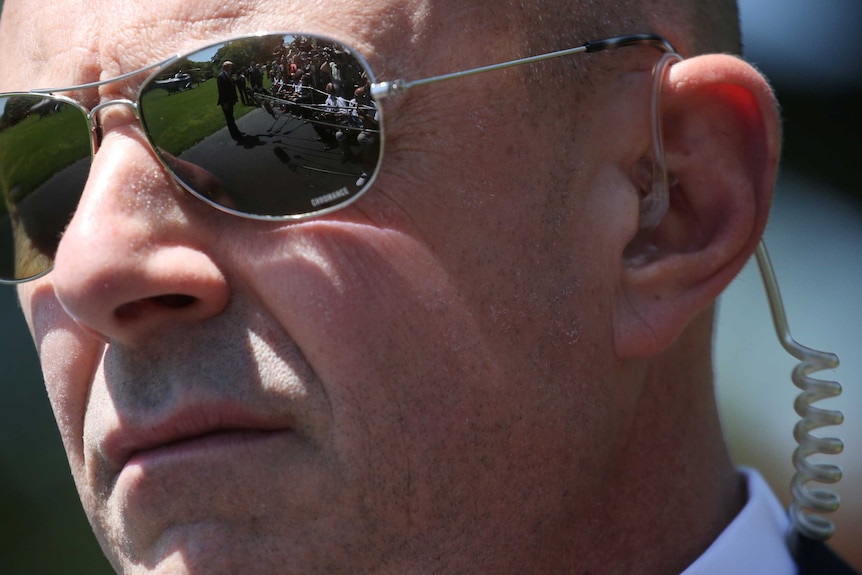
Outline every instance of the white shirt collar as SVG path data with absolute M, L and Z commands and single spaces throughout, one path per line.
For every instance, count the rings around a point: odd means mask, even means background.
M 748 500 L 745 506 L 706 551 L 680 575 L 796 575 L 797 569 L 786 544 L 786 536 L 790 529 L 790 521 L 785 511 L 759 472 L 750 468 L 743 468 L 739 470 L 747 478 Z

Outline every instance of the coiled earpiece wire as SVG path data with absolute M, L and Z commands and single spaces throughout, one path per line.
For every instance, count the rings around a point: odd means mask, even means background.
M 825 540 L 832 536 L 835 530 L 833 522 L 821 514 L 834 512 L 839 506 L 839 496 L 825 489 L 811 489 L 807 484 L 812 481 L 830 484 L 839 482 L 843 473 L 837 465 L 811 462 L 809 458 L 816 455 L 835 455 L 843 452 L 843 443 L 839 438 L 814 436 L 811 432 L 822 427 L 840 425 L 845 419 L 840 411 L 814 407 L 812 403 L 841 395 L 842 388 L 838 382 L 812 378 L 812 374 L 837 367 L 840 362 L 836 354 L 816 350 L 800 344 L 792 337 L 778 284 L 764 241 L 760 240 L 755 255 L 766 293 L 777 337 L 783 348 L 799 362 L 792 371 L 791 380 L 801 392 L 794 401 L 795 411 L 801 418 L 794 427 L 793 434 L 798 446 L 794 451 L 792 461 L 796 472 L 791 481 L 792 501 L 788 509 L 793 528 L 788 535 L 789 548 L 794 552 L 800 535 L 816 540 Z M 683 60 L 677 53 L 665 53 L 654 68 L 651 104 L 652 126 L 653 179 L 650 191 L 641 201 L 640 230 L 654 229 L 667 212 L 669 205 L 669 183 L 663 146 L 660 96 L 662 82 L 671 62 Z
M 811 489 L 806 484 L 812 481 L 823 483 L 837 483 L 842 477 L 841 468 L 836 465 L 809 461 L 809 457 L 820 454 L 833 455 L 843 452 L 843 442 L 838 438 L 813 436 L 811 432 L 821 427 L 841 425 L 844 418 L 840 411 L 814 407 L 812 403 L 825 399 L 839 396 L 842 390 L 839 382 L 816 379 L 810 375 L 824 370 L 837 368 L 839 360 L 835 354 L 816 350 L 798 343 L 791 335 L 776 277 L 764 243 L 760 241 L 755 255 L 767 295 L 777 336 L 781 344 L 788 353 L 800 361 L 793 370 L 791 377 L 793 382 L 802 392 L 795 398 L 794 407 L 801 419 L 795 424 L 793 435 L 798 444 L 792 459 L 796 472 L 791 481 L 791 491 L 793 498 L 789 510 L 794 529 L 789 535 L 791 550 L 796 547 L 798 534 L 817 540 L 826 540 L 834 534 L 834 525 L 831 520 L 820 514 L 834 512 L 839 506 L 839 497 L 830 491 L 822 489 Z

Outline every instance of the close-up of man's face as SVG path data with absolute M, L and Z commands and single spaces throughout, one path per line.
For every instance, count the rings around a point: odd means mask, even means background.
M 596 437 L 615 438 L 613 399 L 627 391 L 593 384 L 607 374 L 615 260 L 638 222 L 625 170 L 644 153 L 650 71 L 660 54 L 647 46 L 598 56 L 589 92 L 556 78 L 571 61 L 420 89 L 383 105 L 386 155 L 372 191 L 333 215 L 296 223 L 247 220 L 217 211 L 178 187 L 154 156 L 131 109 L 120 104 L 98 112 L 103 133 L 78 210 L 63 235 L 51 274 L 20 287 L 21 302 L 41 358 L 48 391 L 86 514 L 113 566 L 125 572 L 274 573 L 277 565 L 298 573 L 385 573 L 433 572 L 444 563 L 470 573 L 462 547 L 478 548 L 485 568 L 510 561 L 500 551 L 519 547 L 524 563 L 540 552 L 546 533 L 574 528 L 563 520 L 586 505 L 574 492 L 590 493 L 604 478 Z M 320 5 L 261 0 L 250 4 L 162 1 L 150 5 L 80 2 L 30 18 L 30 2 L 6 2 L 0 46 L 4 62 L 3 92 L 76 85 L 108 79 L 229 37 L 272 28 L 320 33 L 356 47 L 384 79 L 436 74 L 522 55 L 525 34 L 510 14 L 476 17 L 470 5 L 336 2 Z M 84 107 L 119 98 L 135 99 L 138 78 L 71 93 Z M 525 521 L 535 539 L 522 537 Z
M 716 299 L 750 259 L 765 228 L 781 146 L 776 97 L 763 76 L 741 58 L 736 3 L 707 6 L 688 0 L 619 0 L 607 3 L 305 0 L 158 0 L 148 3 L 69 0 L 49 11 L 29 0 L 7 0 L 0 22 L 0 215 L 0 283 L 15 284 L 80 501 L 102 551 L 118 574 L 374 574 L 683 573 L 746 509 L 774 495 L 754 492 L 759 477 L 736 467 L 727 449 L 716 404 L 711 360 Z M 779 563 L 793 566 L 780 520 L 771 529 Z

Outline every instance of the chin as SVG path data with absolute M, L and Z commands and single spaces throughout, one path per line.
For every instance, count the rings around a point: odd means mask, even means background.
M 147 549 L 133 549 L 129 542 L 129 536 L 123 537 L 125 544 L 113 545 L 107 550 L 112 564 L 119 573 L 131 575 L 144 574 L 197 575 L 249 575 L 283 573 L 287 558 L 278 556 L 266 542 L 268 538 L 261 534 L 250 533 L 246 530 L 202 523 L 170 527 Z

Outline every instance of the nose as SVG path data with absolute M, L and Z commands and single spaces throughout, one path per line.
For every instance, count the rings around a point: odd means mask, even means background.
M 120 108 L 103 111 L 100 148 L 94 157 L 88 181 L 78 207 L 60 242 L 50 278 L 57 298 L 68 314 L 86 330 L 102 338 L 132 344 L 138 339 L 153 336 L 169 323 L 202 321 L 219 313 L 229 300 L 228 284 L 211 251 L 218 236 L 212 218 L 209 208 L 178 188 L 170 175 L 154 156 L 131 110 Z

